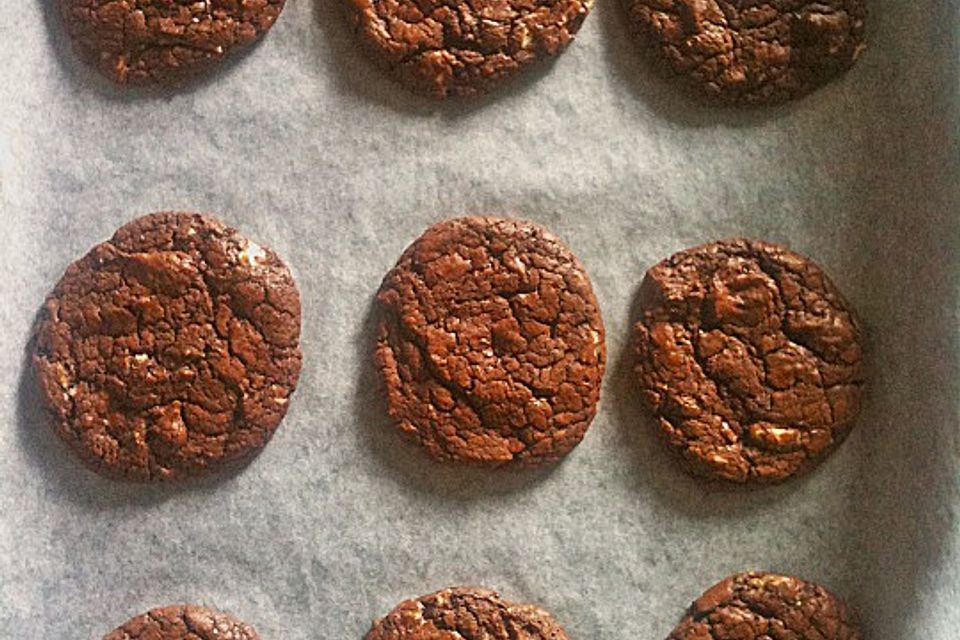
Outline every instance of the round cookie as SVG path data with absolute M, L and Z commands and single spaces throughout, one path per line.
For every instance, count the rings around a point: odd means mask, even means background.
M 102 640 L 259 640 L 259 636 L 251 626 L 236 620 L 227 615 L 194 605 L 175 605 L 154 609 L 133 618 L 105 636 Z
M 472 217 L 448 220 L 432 226 L 406 250 L 384 280 L 377 297 L 381 311 L 375 357 L 385 382 L 390 414 L 402 431 L 418 441 L 433 458 L 495 464 L 511 462 L 538 463 L 560 459 L 581 441 L 596 411 L 605 361 L 604 328 L 589 279 L 578 259 L 553 235 L 532 223 L 500 218 Z
M 519 605 L 504 601 L 494 591 L 465 587 L 453 587 L 415 599 L 404 601 L 386 616 L 375 621 L 364 640 L 567 640 L 566 633 L 548 612 L 531 605 Z
M 793 640 L 863 640 L 856 614 L 842 601 L 821 586 L 796 578 L 764 573 L 741 573 L 729 577 L 711 588 L 692 604 L 687 615 L 669 636 L 668 640 L 721 640 L 736 638 L 789 638 Z
M 272 27 L 287 0 L 59 0 L 67 30 L 79 53 L 98 67 L 101 72 L 120 84 L 175 83 L 194 73 L 222 60 L 235 51 L 251 44 Z
M 663 436 L 678 451 L 689 471 L 706 477 L 737 482 L 770 482 L 783 480 L 814 465 L 846 437 L 859 410 L 864 380 L 862 368 L 862 336 L 857 320 L 838 290 L 817 265 L 781 246 L 750 240 L 739 239 L 717 242 L 679 252 L 648 270 L 640 292 L 641 316 L 635 327 L 637 368 L 645 400 L 657 418 Z
M 866 0 L 776 0 L 761 2 L 754 0 L 624 0 L 632 27 L 643 44 L 689 86 L 709 100 L 733 104 L 775 104 L 801 96 L 815 89 L 852 66 L 865 49 Z
M 43 396 L 54 417 L 57 432 L 92 468 L 106 475 L 134 480 L 165 480 L 198 474 L 251 455 L 266 444 L 283 417 L 300 372 L 300 298 L 290 272 L 273 251 L 256 245 L 220 222 L 192 213 L 157 213 L 134 219 L 69 267 L 44 304 L 36 326 L 33 363 Z
M 360 42 L 377 63 L 389 71 L 399 82 L 415 92 L 441 98 L 451 95 L 468 96 L 486 93 L 531 64 L 558 56 L 573 39 L 590 10 L 593 0 L 489 0 L 430 2 L 422 0 L 345 0 L 349 19 Z

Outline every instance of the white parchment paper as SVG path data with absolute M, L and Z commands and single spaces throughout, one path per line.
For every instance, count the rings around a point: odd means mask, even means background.
M 775 109 L 740 111 L 697 107 L 637 57 L 615 0 L 601 0 L 572 47 L 554 65 L 479 103 L 437 106 L 401 92 L 357 53 L 334 0 L 293 0 L 261 45 L 208 80 L 173 93 L 118 91 L 72 57 L 54 10 L 43 0 L 0 1 L 0 598 L 0 639 L 96 638 L 151 606 L 187 601 L 222 608 L 255 625 L 265 640 L 360 639 L 372 620 L 403 598 L 457 583 L 485 585 L 552 610 L 575 640 L 663 639 L 701 590 L 732 571 L 764 569 L 803 575 L 845 594 L 862 612 L 870 640 L 954 638 L 960 625 L 960 370 L 960 200 L 958 4 L 952 1 L 872 0 L 869 52 L 849 75 L 804 100 Z M 52 435 L 24 378 L 24 351 L 34 314 L 67 265 L 134 215 L 171 208 L 212 212 L 285 257 L 302 290 L 305 368 L 287 418 L 264 453 L 240 473 L 182 486 L 145 487 L 105 481 L 83 469 Z M 606 321 L 609 363 L 599 414 L 581 447 L 551 471 L 493 473 L 430 465 L 385 425 L 369 360 L 369 306 L 381 278 L 407 244 L 434 220 L 469 213 L 511 214 L 540 222 L 559 234 L 583 260 L 593 280 Z M 637 404 L 627 354 L 631 304 L 645 268 L 681 247 L 736 234 L 785 242 L 820 261 L 844 290 L 870 330 L 872 383 L 862 420 L 847 444 L 813 475 L 779 487 L 748 492 L 707 490 L 674 467 Z

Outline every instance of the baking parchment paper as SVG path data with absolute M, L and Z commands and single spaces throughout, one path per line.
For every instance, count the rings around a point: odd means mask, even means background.
M 372 620 L 405 598 L 457 583 L 486 585 L 553 611 L 574 639 L 664 638 L 701 590 L 731 572 L 754 568 L 793 573 L 826 583 L 860 608 L 869 639 L 956 638 L 960 622 L 960 492 L 958 296 L 960 277 L 958 4 L 950 2 L 871 1 L 870 50 L 850 74 L 804 100 L 773 109 L 738 111 L 696 106 L 637 56 L 615 0 L 601 0 L 572 47 L 557 62 L 484 101 L 438 105 L 405 95 L 358 54 L 334 0 L 292 0 L 264 42 L 211 78 L 172 93 L 116 90 L 72 56 L 51 2 L 2 0 L 0 11 L 0 462 L 0 639 L 95 638 L 151 606 L 186 601 L 222 608 L 255 625 L 265 640 L 360 639 Z M 241 472 L 180 486 L 138 486 L 106 481 L 83 469 L 51 434 L 26 376 L 24 350 L 35 313 L 67 264 L 135 215 L 166 208 L 214 212 L 289 261 L 302 292 L 305 369 L 285 422 L 265 451 Z M 555 469 L 537 472 L 487 472 L 430 465 L 386 425 L 370 363 L 370 303 L 383 274 L 425 226 L 444 217 L 476 213 L 511 214 L 543 223 L 563 238 L 589 268 L 605 317 L 609 363 L 599 414 L 582 445 Z M 710 490 L 675 468 L 636 402 L 627 344 L 634 295 L 646 267 L 679 248 L 736 234 L 784 242 L 824 264 L 858 310 L 869 330 L 872 383 L 862 420 L 846 445 L 810 477 L 758 491 Z

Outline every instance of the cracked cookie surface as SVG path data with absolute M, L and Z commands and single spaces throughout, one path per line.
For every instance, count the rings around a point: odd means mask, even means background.
M 251 44 L 272 27 L 282 10 L 286 0 L 58 0 L 67 30 L 80 54 L 96 65 L 101 72 L 120 84 L 176 83 L 195 73 L 220 61 L 236 50 Z
M 390 72 L 401 84 L 416 92 L 440 98 L 450 95 L 467 96 L 486 93 L 534 62 L 555 57 L 569 45 L 589 12 L 593 0 L 398 0 L 344 0 L 357 38 L 375 61 Z
M 751 640 L 783 639 L 800 640 L 863 640 L 856 615 L 844 602 L 820 586 L 797 578 L 765 573 L 741 573 L 729 577 L 711 588 L 692 604 L 687 616 L 671 633 L 668 640 L 720 640 L 724 639 Z
M 465 587 L 454 587 L 403 602 L 387 615 L 375 622 L 364 640 L 567 640 L 566 634 L 549 613 L 533 605 L 519 605 L 504 601 L 494 591 Z
M 775 104 L 807 94 L 852 66 L 865 49 L 866 0 L 623 0 L 632 26 L 641 42 L 694 90 L 711 101 L 735 104 Z
M 282 419 L 300 374 L 300 299 L 290 272 L 272 250 L 258 246 L 218 221 L 192 213 L 158 213 L 133 220 L 68 268 L 40 311 L 34 339 L 34 366 L 42 394 L 52 414 L 58 434 L 95 470 L 109 476 L 138 480 L 165 480 L 198 474 L 246 457 L 265 446 Z
M 648 270 L 640 291 L 641 316 L 634 328 L 639 377 L 645 401 L 656 416 L 661 432 L 693 474 L 734 482 L 770 482 L 783 480 L 816 464 L 846 437 L 858 412 L 864 381 L 862 366 L 862 337 L 858 322 L 838 290 L 819 267 L 806 258 L 775 244 L 739 239 L 713 243 L 680 252 Z
M 106 635 L 102 640 L 259 640 L 259 636 L 251 626 L 238 621 L 227 615 L 194 605 L 174 605 L 155 609 L 133 618 L 115 630 Z
M 560 459 L 581 441 L 596 411 L 605 361 L 604 328 L 590 282 L 580 262 L 556 237 L 537 225 L 511 219 L 474 217 L 447 220 L 430 228 L 404 252 L 385 278 L 377 297 L 380 314 L 375 358 L 386 385 L 389 413 L 400 428 L 436 459 L 498 464 L 510 462 L 537 463 Z

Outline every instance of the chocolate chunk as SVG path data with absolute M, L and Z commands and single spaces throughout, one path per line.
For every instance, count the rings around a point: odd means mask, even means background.
M 430 228 L 404 252 L 396 266 L 386 276 L 377 297 L 381 313 L 375 357 L 386 385 L 390 414 L 402 431 L 420 443 L 433 458 L 497 464 L 513 461 L 535 463 L 560 459 L 581 441 L 596 411 L 605 359 L 604 328 L 590 282 L 579 261 L 559 240 L 541 227 L 516 220 L 476 217 L 447 220 Z
M 346 0 L 348 16 L 361 44 L 377 62 L 410 90 L 440 98 L 450 95 L 469 96 L 487 92 L 535 62 L 558 56 L 573 39 L 590 10 L 593 0 L 489 0 L 432 2 L 423 0 Z
M 80 54 L 97 66 L 100 71 L 120 84 L 175 83 L 223 59 L 235 51 L 251 44 L 272 27 L 282 10 L 286 0 L 59 0 L 67 30 Z
M 866 0 L 775 0 L 760 2 L 753 0 L 624 0 L 632 26 L 643 44 L 689 86 L 708 100 L 734 104 L 774 104 L 795 98 L 810 92 L 851 67 L 864 51 Z
M 93 248 L 87 255 L 70 265 L 43 306 L 36 329 L 33 361 L 44 399 L 53 414 L 58 434 L 94 469 L 108 476 L 137 480 L 166 480 L 197 474 L 252 455 L 266 444 L 283 417 L 300 372 L 300 297 L 289 271 L 273 251 L 256 245 L 220 222 L 192 213 L 159 213 L 138 218 L 119 229 L 112 239 Z
M 155 609 L 133 618 L 120 627 L 106 635 L 102 640 L 259 640 L 259 636 L 251 626 L 238 621 L 227 615 L 194 605 L 175 605 Z
M 779 482 L 816 464 L 846 437 L 858 412 L 864 383 L 861 330 L 853 313 L 830 279 L 812 261 L 777 245 L 742 239 L 718 242 L 679 252 L 649 270 L 641 288 L 642 316 L 635 326 L 638 372 L 646 402 L 652 410 L 667 441 L 676 448 L 691 473 L 736 482 Z
M 364 640 L 566 640 L 567 636 L 550 614 L 532 605 L 518 605 L 504 601 L 494 591 L 465 587 L 453 587 L 415 599 L 404 601 L 388 614 L 374 623 Z
M 856 615 L 845 603 L 821 586 L 796 578 L 764 573 L 741 573 L 730 577 L 711 588 L 692 604 L 688 614 L 669 636 L 668 640 L 786 639 L 795 640 L 862 640 Z

